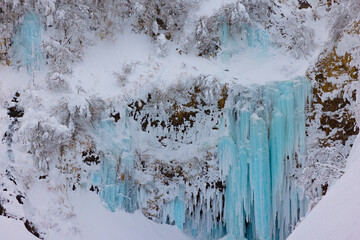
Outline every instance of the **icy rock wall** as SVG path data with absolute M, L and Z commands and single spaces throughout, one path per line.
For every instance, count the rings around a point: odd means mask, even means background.
M 288 81 L 249 86 L 234 85 L 228 89 L 220 86 L 210 91 L 208 86 L 216 86 L 217 82 L 201 78 L 193 87 L 186 86 L 171 93 L 183 92 L 178 96 L 173 96 L 174 102 L 163 96 L 156 96 L 152 93 L 145 99 L 128 104 L 128 111 L 122 111 L 119 123 L 109 119 L 102 120 L 97 127 L 97 149 L 101 150 L 101 170 L 93 175 L 93 184 L 100 186 L 100 196 L 110 210 L 123 209 L 130 212 L 140 208 L 147 217 L 162 223 L 173 224 L 193 237 L 200 239 L 216 239 L 227 235 L 236 239 L 286 239 L 299 219 L 306 214 L 307 200 L 302 190 L 294 182 L 304 164 L 306 151 L 305 136 L 306 107 L 311 88 L 309 83 L 304 77 Z M 220 26 L 219 35 L 223 48 L 219 53 L 226 60 L 248 49 L 256 49 L 262 57 L 266 57 L 270 42 L 265 31 L 255 26 L 247 26 L 238 39 L 231 33 L 225 20 Z M 194 159 L 189 159 L 184 163 L 177 162 L 182 156 L 176 155 L 191 145 L 191 155 L 201 157 L 205 150 L 204 146 L 216 147 L 216 166 L 212 166 L 211 171 L 203 170 L 193 174 L 190 172 L 195 168 Z M 199 161 L 199 170 L 208 168 L 206 161 Z M 207 142 L 206 138 L 216 138 L 215 143 Z M 135 152 L 143 157 L 135 156 Z
M 305 160 L 305 109 L 310 88 L 309 83 L 302 79 L 292 81 L 275 83 L 239 92 L 238 96 L 234 96 L 233 102 L 228 110 L 228 115 L 223 118 L 222 127 L 227 134 L 219 140 L 218 145 L 219 163 L 222 175 L 226 180 L 225 207 L 224 211 L 227 233 L 232 235 L 237 239 L 285 239 L 289 234 L 296 223 L 306 212 L 307 201 L 302 190 L 297 187 L 291 179 L 296 174 L 294 169 L 301 168 Z
M 40 22 L 40 17 L 34 13 L 30 12 L 26 14 L 22 23 L 22 24 L 17 27 L 16 33 L 13 39 L 12 51 L 14 64 L 15 66 L 24 68 L 30 73 L 36 70 L 39 70 L 43 63 L 43 54 L 41 50 L 42 30 L 42 26 Z
M 122 209 L 131 212 L 139 208 L 147 212 L 147 216 L 161 223 L 174 224 L 180 229 L 198 239 L 216 239 L 227 235 L 236 239 L 285 239 L 299 220 L 307 211 L 307 200 L 302 190 L 294 183 L 304 164 L 306 151 L 305 134 L 306 107 L 311 89 L 310 83 L 303 77 L 289 81 L 250 86 L 231 86 L 226 106 L 221 110 L 222 116 L 217 128 L 211 134 L 216 139 L 213 167 L 211 160 L 196 163 L 194 159 L 180 164 L 170 159 L 160 161 L 162 152 L 171 153 L 173 160 L 179 158 L 175 150 L 161 144 L 150 131 L 160 131 L 159 126 L 145 129 L 126 111 L 121 112 L 121 118 L 115 122 L 112 118 L 102 119 L 96 127 L 97 147 L 100 151 L 101 169 L 93 174 L 93 184 L 100 188 L 100 196 L 110 210 Z M 187 146 L 196 146 L 190 151 L 199 158 L 205 158 L 203 144 L 210 144 L 198 137 L 196 142 L 189 143 L 185 141 L 176 148 L 178 150 Z M 144 146 L 143 137 L 152 143 L 157 150 L 146 156 L 136 157 L 136 152 L 141 152 Z M 150 100 L 142 105 L 144 114 L 148 116 L 149 111 L 156 116 Z M 204 126 L 212 126 L 213 120 L 201 120 Z M 169 134 L 175 134 L 175 130 L 164 129 Z M 198 115 L 194 121 L 199 119 L 209 115 Z M 183 131 L 194 131 L 195 126 Z M 137 165 L 144 165 L 141 171 Z M 190 163 L 190 170 L 185 166 Z

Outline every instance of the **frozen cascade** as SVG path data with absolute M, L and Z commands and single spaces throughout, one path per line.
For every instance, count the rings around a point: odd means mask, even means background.
M 183 185 L 179 187 L 179 196 L 176 196 L 174 200 L 167 203 L 163 206 L 163 216 L 162 223 L 172 224 L 177 226 L 183 231 L 197 239 L 218 239 L 225 235 L 226 231 L 225 224 L 221 221 L 222 203 L 222 195 L 203 189 L 206 192 L 202 195 L 199 194 L 189 202 L 186 202 Z
M 30 73 L 40 69 L 43 64 L 44 57 L 41 49 L 42 31 L 42 27 L 39 16 L 32 12 L 28 12 L 25 16 L 23 21 L 21 25 L 17 26 L 16 33 L 13 39 L 13 43 L 11 49 L 14 61 L 15 61 L 15 66 L 23 67 Z
M 269 54 L 269 49 L 271 45 L 270 37 L 266 31 L 262 27 L 255 25 L 245 24 L 241 27 L 242 31 L 240 33 L 236 33 L 225 19 L 222 18 L 218 21 L 221 23 L 219 29 L 218 33 L 221 46 L 221 51 L 219 52 L 220 58 L 223 62 L 229 62 L 230 58 L 239 55 L 243 54 L 247 51 L 252 51 L 254 55 L 259 58 L 263 57 L 267 57 Z
M 163 218 L 162 222 L 170 224 L 171 223 L 175 223 L 176 225 L 179 229 L 183 230 L 183 226 L 185 222 L 185 201 L 184 195 L 185 191 L 184 186 L 180 186 L 178 196 L 176 196 L 174 200 L 166 204 L 163 209 Z
M 199 185 L 195 188 L 179 179 L 173 181 L 173 188 L 157 185 L 154 169 L 146 169 L 150 175 L 141 179 L 135 173 L 135 151 L 139 146 L 138 139 L 131 135 L 142 131 L 137 126 L 136 119 L 132 120 L 126 110 L 121 113 L 122 118 L 116 123 L 111 119 L 105 118 L 96 125 L 97 147 L 101 152 L 101 169 L 93 174 L 92 183 L 100 187 L 100 196 L 110 210 L 123 209 L 131 213 L 139 208 L 146 213 L 148 217 L 160 222 L 175 225 L 180 229 L 198 239 L 218 239 L 226 235 L 226 239 L 285 239 L 299 219 L 305 215 L 307 202 L 303 193 L 294 183 L 292 178 L 303 164 L 305 157 L 305 111 L 311 88 L 310 84 L 304 77 L 286 81 L 248 86 L 235 85 L 231 87 L 220 125 L 220 130 L 216 132 L 218 170 L 213 170 L 212 182 L 193 181 Z M 248 26 L 243 33 L 246 41 L 236 41 L 229 34 L 229 27 L 225 21 L 220 28 L 220 37 L 223 48 L 219 55 L 226 60 L 238 56 L 248 48 L 259 50 L 254 52 L 261 58 L 268 56 L 269 41 L 266 32 L 260 29 Z M 208 126 L 207 119 L 200 119 L 202 125 Z M 221 187 L 207 187 L 206 184 L 217 184 Z M 196 138 L 196 144 L 201 145 L 203 140 Z M 177 131 L 165 129 L 169 135 Z M 167 192 L 167 197 L 161 198 Z M 172 151 L 169 147 L 165 151 Z
M 310 88 L 310 84 L 303 78 L 291 81 L 268 84 L 251 89 L 240 91 L 238 95 L 233 97 L 232 107 L 228 109 L 228 113 L 223 120 L 222 126 L 227 134 L 219 139 L 218 146 L 219 162 L 222 175 L 226 180 L 225 215 L 227 233 L 232 235 L 237 239 L 286 239 L 296 222 L 306 214 L 306 200 L 302 190 L 295 186 L 291 179 L 296 169 L 301 167 L 305 158 L 305 109 Z
M 100 156 L 101 160 L 101 169 L 93 175 L 93 184 L 97 185 L 100 184 L 101 188 L 100 196 L 110 210 L 114 211 L 119 208 L 124 209 L 129 212 L 133 212 L 137 207 L 137 190 L 134 181 L 134 158 L 131 143 L 131 137 L 129 134 L 129 124 L 126 118 L 122 118 L 117 125 L 115 122 L 110 119 L 104 119 L 96 126 L 98 138 L 99 140 L 98 145 L 102 152 Z
M 160 209 L 159 222 L 175 225 L 180 229 L 198 239 L 218 239 L 225 235 L 229 239 L 286 239 L 296 222 L 306 214 L 307 201 L 301 189 L 294 185 L 292 178 L 296 171 L 303 163 L 305 155 L 305 110 L 311 87 L 309 82 L 304 77 L 289 81 L 269 83 L 264 85 L 246 86 L 237 85 L 232 87 L 220 126 L 217 152 L 220 178 L 224 179 L 224 193 L 216 188 L 201 187 L 199 192 L 194 192 L 190 186 L 179 182 L 169 198 L 152 206 Z M 101 151 L 101 169 L 93 175 L 93 184 L 100 186 L 100 196 L 110 210 L 123 209 L 130 212 L 145 206 L 148 201 L 153 201 L 148 188 L 160 190 L 150 178 L 140 185 L 135 175 L 134 150 L 131 133 L 136 122 L 130 121 L 127 113 L 121 113 L 122 118 L 116 123 L 111 119 L 104 119 L 96 125 L 98 140 L 97 146 Z

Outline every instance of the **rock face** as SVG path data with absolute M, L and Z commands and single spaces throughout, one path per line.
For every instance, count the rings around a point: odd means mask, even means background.
M 338 55 L 336 45 L 332 49 L 322 53 L 314 68 L 309 71 L 314 82 L 313 93 L 313 99 L 309 119 L 310 125 L 317 125 L 317 129 L 321 132 L 323 137 L 319 139 L 319 145 L 322 147 L 336 146 L 343 149 L 342 145 L 348 148 L 344 151 L 344 155 L 348 155 L 350 146 L 354 138 L 358 134 L 359 129 L 356 123 L 354 108 L 357 94 L 355 86 L 358 80 L 358 68 L 352 63 L 353 59 L 350 52 L 347 52 L 343 55 Z
M 308 143 L 308 165 L 304 171 L 304 176 L 309 176 L 309 171 L 314 173 L 317 168 L 315 164 L 322 165 L 323 172 L 317 176 L 312 177 L 312 183 L 306 183 L 306 188 L 313 199 L 322 195 L 326 194 L 327 187 L 332 184 L 334 178 L 329 176 L 336 176 L 340 177 L 344 172 L 345 160 L 350 152 L 353 143 L 359 132 L 359 128 L 357 120 L 358 76 L 359 71 L 358 52 L 358 41 L 353 40 L 359 36 L 358 21 L 352 21 L 339 32 L 335 42 L 331 43 L 329 47 L 321 53 L 315 65 L 308 69 L 307 76 L 313 83 L 313 94 L 312 103 L 308 111 L 307 137 Z M 332 169 L 325 167 L 325 163 L 322 156 L 327 156 L 328 160 L 326 164 L 330 164 Z M 308 181 L 303 178 L 304 182 Z

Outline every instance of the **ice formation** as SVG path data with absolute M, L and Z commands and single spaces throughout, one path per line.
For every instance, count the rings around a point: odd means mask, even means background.
M 100 156 L 101 158 L 101 169 L 93 175 L 93 184 L 102 186 L 100 195 L 110 210 L 113 211 L 118 208 L 124 209 L 129 212 L 133 212 L 137 207 L 137 190 L 134 181 L 134 160 L 133 151 L 131 147 L 131 137 L 129 134 L 129 129 L 127 120 L 126 118 L 118 124 L 109 119 L 102 120 L 96 128 L 99 139 L 99 145 L 103 152 Z
M 191 96 L 191 102 L 185 103 L 174 93 L 175 104 L 169 104 L 170 100 L 166 99 L 147 110 L 143 107 L 151 100 L 150 93 L 147 102 L 141 100 L 134 103 L 139 118 L 130 114 L 130 102 L 120 104 L 119 118 L 115 120 L 104 114 L 102 119 L 94 124 L 94 145 L 98 151 L 100 166 L 89 171 L 90 183 L 98 188 L 100 197 L 110 211 L 123 209 L 130 213 L 138 209 L 144 210 L 150 204 L 150 209 L 147 217 L 162 223 L 175 225 L 180 229 L 198 239 L 217 239 L 225 236 L 225 239 L 286 239 L 299 219 L 304 216 L 307 210 L 307 200 L 304 193 L 294 182 L 297 169 L 301 169 L 304 164 L 306 152 L 305 135 L 305 112 L 310 93 L 310 83 L 304 78 L 300 77 L 292 80 L 246 86 L 232 83 L 226 93 L 226 106 L 218 107 L 218 101 L 197 103 L 200 93 L 204 90 L 197 86 Z M 254 23 L 244 24 L 241 32 L 234 33 L 227 21 L 221 18 L 218 33 L 221 49 L 217 55 L 225 64 L 233 58 L 240 58 L 252 51 L 258 57 L 265 58 L 269 56 L 270 38 L 265 30 Z M 185 162 L 179 169 L 179 175 L 163 173 L 170 181 L 157 182 L 156 170 L 149 167 L 140 174 L 136 168 L 136 151 L 142 148 L 146 141 L 140 142 L 137 133 L 158 144 L 151 145 L 152 151 L 147 164 L 158 161 L 172 171 L 175 164 L 165 157 L 155 155 L 160 151 L 177 154 L 176 150 L 192 145 L 196 146 L 189 155 L 208 154 L 212 156 L 210 161 L 216 161 L 215 166 L 202 166 L 198 168 L 211 168 L 202 171 L 192 175 L 185 171 Z M 13 40 L 14 59 L 31 73 L 39 69 L 43 58 L 40 46 L 42 29 L 39 18 L 35 13 L 28 13 L 19 27 Z M 211 101 L 211 94 L 223 95 L 221 88 L 217 89 L 212 85 L 221 85 L 215 80 L 208 85 L 207 77 L 201 76 L 200 81 L 207 89 L 204 99 Z M 206 152 L 211 146 L 216 149 L 214 154 Z M 193 109 L 188 112 L 182 109 L 183 105 Z M 151 113 L 159 118 L 156 121 L 150 118 Z M 215 144 L 205 138 L 215 137 Z M 169 117 L 171 111 L 178 112 Z M 144 109 L 145 113 L 139 113 Z
M 17 27 L 16 34 L 13 39 L 12 51 L 13 53 L 13 58 L 16 62 L 14 66 L 23 67 L 30 73 L 36 70 L 39 70 L 43 63 L 43 54 L 41 50 L 42 32 L 42 26 L 40 22 L 40 18 L 36 13 L 30 12 L 25 15 L 23 22 Z
M 245 91 L 241 91 L 234 98 L 232 106 L 229 110 L 228 116 L 224 117 L 223 126 L 227 128 L 228 135 L 220 138 L 218 143 L 219 161 L 221 172 L 226 181 L 225 214 L 227 233 L 232 235 L 237 239 L 285 239 L 295 224 L 306 212 L 306 199 L 302 191 L 290 179 L 296 168 L 301 168 L 305 159 L 305 109 L 309 92 L 309 83 L 304 79 L 297 79 L 289 82 L 279 82 Z
M 149 114 L 157 115 L 166 114 L 166 110 L 158 109 L 164 105 L 153 106 L 143 115 L 132 118 L 127 110 L 122 111 L 120 120 L 116 123 L 111 119 L 104 119 L 96 126 L 97 148 L 101 150 L 101 169 L 93 175 L 93 184 L 100 187 L 100 196 L 110 210 L 123 209 L 132 212 L 139 208 L 143 209 L 147 204 L 152 203 L 150 211 L 155 211 L 155 214 L 148 213 L 150 217 L 160 222 L 174 225 L 198 239 L 216 239 L 225 236 L 237 239 L 285 239 L 299 220 L 306 213 L 307 201 L 303 191 L 292 181 L 297 169 L 301 169 L 305 159 L 305 112 L 311 88 L 307 80 L 302 77 L 290 80 L 250 86 L 232 85 L 228 93 L 228 97 L 217 132 L 217 167 L 212 174 L 216 174 L 222 190 L 199 186 L 197 190 L 188 183 L 173 180 L 178 185 L 171 190 L 170 198 L 151 197 L 152 192 L 167 192 L 156 185 L 154 175 L 151 180 L 137 179 L 135 172 L 135 150 L 145 143 L 133 142 L 133 133 L 145 131 L 149 138 L 153 137 L 151 131 L 159 135 L 164 131 L 169 144 L 180 136 L 173 126 L 165 129 L 165 122 L 162 129 L 153 123 L 155 130 L 147 130 Z M 247 26 L 237 42 L 229 32 L 228 23 L 222 23 L 219 31 L 220 39 L 224 48 L 219 54 L 225 62 L 234 57 L 241 57 L 245 51 L 253 50 L 263 58 L 268 56 L 269 38 L 265 31 L 255 26 Z M 183 143 L 197 141 L 197 145 L 205 144 L 205 140 L 200 137 L 202 133 L 194 130 L 194 134 L 185 134 L 198 126 L 194 125 L 184 129 Z M 213 122 L 196 114 L 197 121 L 210 129 Z M 140 106 L 137 102 L 136 109 L 143 109 L 147 103 L 143 101 Z M 145 126 L 137 127 L 141 118 Z M 165 151 L 172 152 L 169 145 Z M 160 156 L 152 155 L 155 159 Z
M 220 41 L 221 47 L 220 55 L 221 59 L 225 62 L 229 62 L 232 56 L 237 55 L 243 55 L 251 50 L 256 57 L 267 57 L 269 54 L 269 49 L 272 44 L 270 38 L 268 34 L 262 27 L 255 24 L 245 24 L 241 28 L 241 32 L 238 33 L 234 31 L 228 22 L 224 21 L 224 19 L 220 19 L 221 24 L 218 33 Z
M 218 136 L 218 151 L 219 176 L 225 183 L 225 192 L 221 193 L 209 188 L 200 188 L 200 192 L 194 197 L 189 197 L 190 187 L 181 183 L 176 189 L 172 200 L 166 200 L 161 206 L 162 210 L 160 222 L 173 224 L 197 238 L 218 238 L 227 234 L 237 239 L 285 239 L 289 234 L 296 223 L 306 213 L 307 201 L 301 189 L 296 186 L 292 178 L 296 170 L 303 165 L 305 157 L 305 111 L 310 91 L 310 84 L 304 77 L 293 80 L 245 87 L 237 85 L 232 87 L 226 109 L 221 120 Z M 125 112 L 120 115 L 124 117 L 117 123 L 109 119 L 102 120 L 96 127 L 99 141 L 98 148 L 102 150 L 101 159 L 101 169 L 93 176 L 93 184 L 100 186 L 100 196 L 111 211 L 121 208 L 131 212 L 144 205 L 149 201 L 148 191 L 143 186 L 137 185 L 134 170 L 134 148 L 130 129 L 135 129 L 131 124 L 137 124 L 129 119 Z M 155 185 L 150 179 L 146 184 Z

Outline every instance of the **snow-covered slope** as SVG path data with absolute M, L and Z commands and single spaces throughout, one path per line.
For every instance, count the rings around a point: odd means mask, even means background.
M 328 192 L 309 214 L 305 217 L 288 238 L 288 240 L 301 240 L 305 239 L 328 240 L 337 240 L 341 239 L 352 240 L 356 240 L 360 239 L 360 154 L 360 136 L 358 136 L 348 159 L 348 165 L 343 176 L 330 188 Z
M 0 225 L 1 239 L 12 240 L 35 240 L 39 239 L 37 238 L 30 233 L 25 227 L 22 221 L 17 221 L 17 220 L 0 216 Z
M 78 218 L 80 229 L 83 233 L 79 239 L 95 240 L 102 239 L 106 236 L 106 240 L 136 240 L 151 239 L 166 240 L 170 238 L 176 240 L 185 240 L 190 238 L 183 233 L 180 229 L 175 226 L 160 224 L 154 222 L 148 219 L 139 211 L 137 211 L 133 214 L 127 213 L 123 211 L 110 212 L 105 208 L 98 207 L 101 205 L 98 195 L 87 191 L 79 194 L 75 193 L 70 196 L 71 201 L 75 202 L 74 207 Z M 57 236 L 53 239 L 66 239 L 61 237 Z M 86 198 L 86 202 L 82 201 Z
M 112 240 L 141 240 L 145 239 L 168 240 L 170 235 L 172 240 L 185 240 L 190 238 L 174 226 L 158 224 L 144 217 L 139 210 L 133 214 L 127 213 L 122 210 L 115 212 L 111 212 L 103 207 L 97 194 L 85 191 L 71 193 L 69 197 L 70 202 L 77 217 L 73 226 L 74 221 L 70 220 L 71 225 L 65 222 L 61 223 L 60 228 L 73 228 L 73 235 L 66 235 L 61 231 L 50 232 L 46 239 L 54 240 L 75 239 L 97 240 L 101 239 Z M 22 221 L 0 216 L 0 239 L 5 240 L 34 240 L 38 239 L 28 231 Z M 45 208 L 53 205 L 46 198 L 45 189 L 39 186 L 36 189 L 39 204 L 38 209 Z M 51 217 L 47 215 L 45 219 Z

